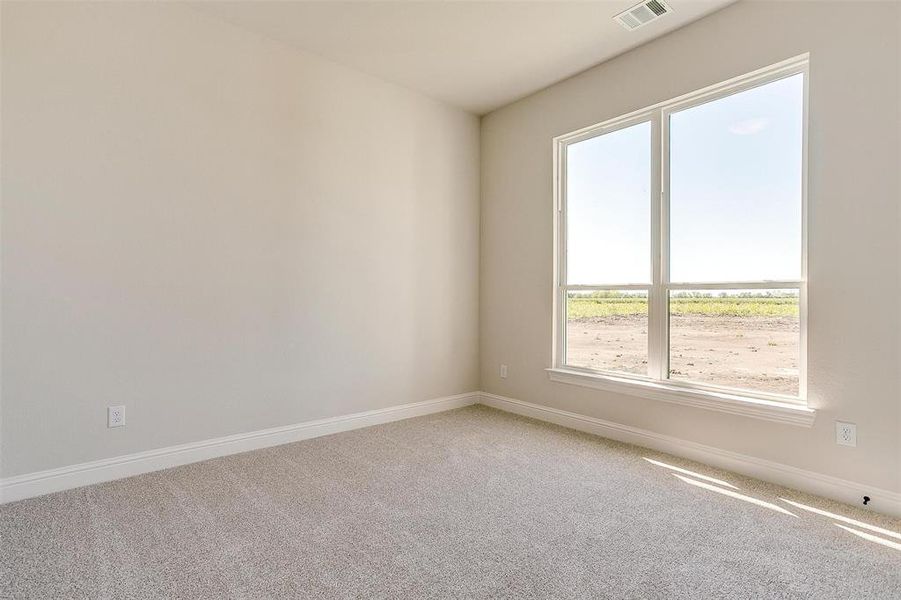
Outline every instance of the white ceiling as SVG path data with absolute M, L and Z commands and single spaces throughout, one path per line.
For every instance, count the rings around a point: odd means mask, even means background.
M 588 68 L 730 4 L 735 0 L 667 0 L 673 12 L 633 32 L 626 32 L 611 17 L 638 2 L 633 0 L 507 2 L 503 1 L 471 2 L 439 1 L 315 1 L 215 0 L 191 3 L 197 9 L 327 59 L 413 89 L 478 114 L 484 114 Z

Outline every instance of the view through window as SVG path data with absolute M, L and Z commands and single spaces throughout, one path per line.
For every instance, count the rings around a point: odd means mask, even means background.
M 559 273 L 558 366 L 673 382 L 701 388 L 734 389 L 757 395 L 802 396 L 802 316 L 805 297 L 803 263 L 804 128 L 806 62 L 796 62 L 698 96 L 667 104 L 562 140 Z

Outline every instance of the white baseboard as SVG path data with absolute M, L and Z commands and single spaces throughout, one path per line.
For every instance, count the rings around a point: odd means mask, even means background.
M 463 394 L 346 415 L 228 436 L 90 462 L 0 479 L 0 504 L 173 467 L 227 455 L 273 446 L 404 419 L 440 412 L 477 403 L 480 397 L 478 392 Z
M 553 423 L 607 438 L 656 450 L 794 489 L 828 498 L 863 508 L 861 500 L 865 494 L 871 497 L 867 509 L 901 518 L 901 493 L 886 490 L 758 458 L 716 448 L 641 429 L 484 392 L 480 395 L 482 404 L 505 411 Z
M 212 439 L 0 479 L 0 504 L 78 487 L 127 477 L 218 457 L 444 411 L 479 403 L 505 411 L 542 420 L 615 440 L 653 449 L 798 490 L 857 506 L 863 494 L 872 497 L 868 508 L 901 518 L 901 494 L 693 442 L 591 417 L 488 393 L 473 392 L 453 396 Z

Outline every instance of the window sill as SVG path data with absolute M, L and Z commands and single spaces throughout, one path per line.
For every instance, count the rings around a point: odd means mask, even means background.
M 628 395 L 674 403 L 804 427 L 812 427 L 816 414 L 815 410 L 803 405 L 760 399 L 704 390 L 689 389 L 676 385 L 653 381 L 635 380 L 606 375 L 588 373 L 562 368 L 551 368 L 546 370 L 551 381 L 581 386 Z

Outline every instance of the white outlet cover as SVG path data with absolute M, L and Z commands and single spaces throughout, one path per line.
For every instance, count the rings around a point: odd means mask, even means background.
M 109 428 L 125 426 L 125 408 L 124 404 L 119 406 L 112 406 L 108 407 L 108 426 Z
M 843 446 L 856 447 L 856 425 L 852 423 L 842 422 L 836 421 L 836 443 Z
M 503 378 L 507 378 L 508 372 L 508 366 L 505 364 L 501 364 L 500 367 L 500 377 Z

